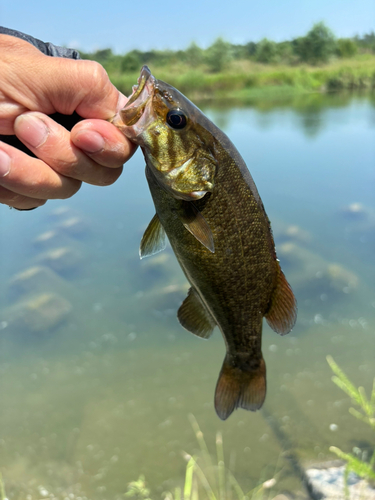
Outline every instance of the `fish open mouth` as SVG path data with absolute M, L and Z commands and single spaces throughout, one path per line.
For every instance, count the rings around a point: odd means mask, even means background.
M 138 85 L 133 86 L 133 91 L 126 105 L 121 111 L 121 117 L 125 126 L 132 126 L 137 123 L 143 114 L 148 103 L 152 97 L 155 85 L 155 79 L 152 75 L 150 70 L 147 66 L 143 66 L 138 81 Z

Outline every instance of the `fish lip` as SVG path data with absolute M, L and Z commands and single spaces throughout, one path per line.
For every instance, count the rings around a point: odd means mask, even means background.
M 143 66 L 138 81 L 138 85 L 133 86 L 133 92 L 125 106 L 120 112 L 123 123 L 126 126 L 133 126 L 140 120 L 148 104 L 154 93 L 155 85 L 155 79 L 151 73 L 150 69 L 146 66 Z
M 148 66 L 144 65 L 141 70 L 140 77 L 139 75 L 138 81 L 138 85 L 133 86 L 133 90 L 132 94 L 129 98 L 129 100 L 125 106 L 125 108 L 132 105 L 138 98 L 141 94 L 145 87 L 149 79 L 152 79 L 154 84 L 154 79 Z

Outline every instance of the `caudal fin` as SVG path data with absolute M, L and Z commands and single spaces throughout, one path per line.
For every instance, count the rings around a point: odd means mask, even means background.
M 226 420 L 236 408 L 241 408 L 252 411 L 260 409 L 265 399 L 266 391 L 266 369 L 263 357 L 260 361 L 258 366 L 254 368 L 254 360 L 247 354 L 245 359 L 241 360 L 240 366 L 236 366 L 230 359 L 227 353 L 222 367 L 217 384 L 215 394 L 215 409 L 220 419 Z

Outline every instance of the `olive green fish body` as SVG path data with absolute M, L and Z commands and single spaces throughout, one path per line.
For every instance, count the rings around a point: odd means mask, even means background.
M 245 163 L 229 139 L 189 101 L 173 88 L 159 81 L 150 82 L 151 74 L 142 70 L 139 87 L 135 89 L 129 108 L 122 118 L 125 125 L 124 132 L 142 147 L 146 161 L 146 175 L 157 213 L 146 230 L 141 245 L 141 256 L 161 250 L 164 231 L 191 286 L 190 292 L 178 311 L 178 318 L 185 328 L 203 338 L 208 338 L 217 324 L 226 342 L 227 353 L 217 384 L 215 396 L 215 408 L 220 418 L 226 419 L 237 406 L 254 411 L 262 406 L 266 391 L 265 365 L 261 349 L 262 323 L 264 316 L 275 331 L 282 334 L 289 332 L 295 322 L 296 306 L 294 295 L 281 270 L 277 259 L 270 224 L 257 190 Z M 149 88 L 146 99 L 140 99 L 148 84 Z M 147 112 L 139 111 L 139 99 Z M 138 124 L 142 120 L 148 124 L 143 128 Z
M 267 310 L 276 278 L 276 261 L 267 217 L 262 207 L 258 204 L 235 164 L 219 167 L 214 193 L 207 194 L 203 199 L 192 202 L 203 216 L 211 229 L 215 245 L 215 252 L 211 253 L 183 226 L 179 213 L 184 211 L 185 202 L 171 197 L 155 182 L 151 170 L 147 168 L 147 177 L 157 213 L 179 262 L 190 282 L 195 288 L 224 334 L 228 348 L 234 351 L 251 351 L 260 356 L 260 343 L 252 337 L 260 335 L 262 319 Z M 235 194 L 233 190 L 234 181 L 236 186 Z

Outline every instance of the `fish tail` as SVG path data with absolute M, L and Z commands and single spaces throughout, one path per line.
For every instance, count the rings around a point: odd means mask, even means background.
M 218 380 L 215 393 L 215 409 L 220 419 L 226 420 L 236 408 L 241 408 L 252 411 L 260 409 L 265 399 L 266 391 L 266 367 L 263 357 L 256 360 L 248 353 L 236 356 L 232 356 L 227 353 Z

